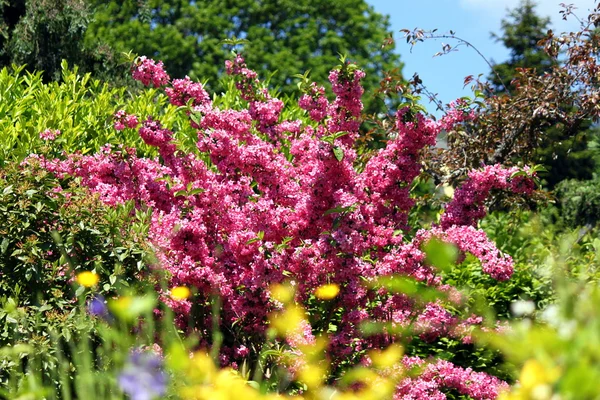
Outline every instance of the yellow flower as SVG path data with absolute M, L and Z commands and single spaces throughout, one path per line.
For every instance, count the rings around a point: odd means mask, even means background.
M 374 350 L 368 353 L 375 367 L 383 369 L 392 367 L 399 362 L 403 355 L 404 350 L 403 347 L 397 344 L 391 344 L 387 349 L 383 350 Z
M 521 371 L 520 378 L 519 380 L 524 390 L 532 390 L 538 386 L 555 382 L 560 376 L 560 369 L 556 367 L 551 369 L 546 368 L 542 363 L 534 359 L 528 359 L 525 363 Z
M 306 321 L 305 318 L 305 311 L 300 307 L 292 305 L 284 309 L 283 313 L 275 313 L 270 316 L 270 324 L 280 336 L 296 335 L 301 335 L 305 326 Z
M 306 384 L 309 390 L 315 390 L 322 386 L 327 376 L 327 369 L 323 365 L 311 364 L 304 365 L 299 371 L 298 375 L 302 383 Z
M 291 302 L 294 298 L 294 289 L 288 283 L 283 284 L 277 284 L 271 285 L 269 289 L 271 298 L 281 303 L 286 304 Z
M 339 293 L 340 289 L 339 285 L 335 284 L 327 284 L 319 287 L 315 290 L 315 296 L 318 298 L 322 300 L 330 300 L 336 297 Z
M 76 278 L 77 283 L 85 287 L 92 287 L 98 284 L 99 280 L 99 276 L 95 273 L 90 271 L 86 271 L 78 274 Z
M 129 318 L 131 307 L 133 302 L 133 298 L 129 296 L 121 296 L 120 298 L 114 299 L 109 300 L 109 307 L 111 311 L 121 318 Z
M 191 296 L 191 292 L 189 288 L 184 286 L 179 286 L 172 289 L 170 295 L 172 299 L 177 300 L 183 300 L 188 298 Z

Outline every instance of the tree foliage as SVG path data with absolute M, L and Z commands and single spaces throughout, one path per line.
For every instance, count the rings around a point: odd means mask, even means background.
M 561 64 L 559 60 L 550 56 L 544 49 L 543 42 L 549 31 L 550 19 L 539 16 L 536 12 L 536 3 L 530 0 L 523 0 L 516 8 L 509 12 L 509 18 L 502 21 L 502 35 L 491 34 L 496 40 L 502 43 L 511 52 L 508 60 L 502 63 L 494 65 L 494 70 L 489 76 L 489 81 L 497 94 L 506 94 L 505 89 L 515 92 L 519 69 L 526 69 L 532 74 L 541 76 L 552 71 L 552 67 Z M 565 179 L 591 179 L 595 165 L 591 151 L 587 149 L 587 143 L 590 136 L 596 134 L 590 130 L 591 121 L 583 121 L 576 131 L 568 133 L 559 127 L 549 125 L 543 139 L 535 150 L 534 161 L 545 166 L 548 172 L 544 177 L 549 188 L 553 188 L 557 183 Z M 566 103 L 563 108 L 569 107 Z
M 0 68 L 14 64 L 21 65 L 26 64 L 29 71 L 42 71 L 45 82 L 61 79 L 61 60 L 66 60 L 72 65 L 79 65 L 83 72 L 93 72 L 97 77 L 115 81 L 119 75 L 124 76 L 125 69 L 120 68 L 111 49 L 105 46 L 98 46 L 96 42 L 84 43 L 84 37 L 92 15 L 88 2 L 81 0 L 24 0 L 12 1 L 0 0 Z
M 508 19 L 503 19 L 501 23 L 502 36 L 492 33 L 492 38 L 501 43 L 511 52 L 508 61 L 494 65 L 494 71 L 489 76 L 489 80 L 497 93 L 504 91 L 504 84 L 508 87 L 517 74 L 517 68 L 524 68 L 534 69 L 540 75 L 550 70 L 555 61 L 546 54 L 540 43 L 546 36 L 549 29 L 550 18 L 539 16 L 536 12 L 536 4 L 530 0 L 522 0 L 520 4 L 508 13 Z
M 382 46 L 390 34 L 388 17 L 377 13 L 363 0 L 338 1 L 274 0 L 257 2 L 252 0 L 198 1 L 192 2 L 177 0 L 162 1 L 154 0 L 144 2 L 128 1 L 95 2 L 95 19 L 90 25 L 87 34 L 88 44 L 98 40 L 109 45 L 118 51 L 132 50 L 138 54 L 161 59 L 174 78 L 182 78 L 187 75 L 194 79 L 206 82 L 209 89 L 219 92 L 224 90 L 218 79 L 232 48 L 236 48 L 235 42 L 229 44 L 222 42 L 233 38 L 244 39 L 244 53 L 249 66 L 261 72 L 274 71 L 270 81 L 271 86 L 278 86 L 284 94 L 299 94 L 293 75 L 311 71 L 311 78 L 316 81 L 326 81 L 330 65 L 335 65 L 340 53 L 344 53 L 366 71 L 365 86 L 367 90 L 377 88 L 385 70 L 400 69 L 402 65 L 392 46 Z M 381 107 L 381 100 L 371 100 L 366 109 L 373 112 Z
M 553 62 L 546 73 L 540 74 L 534 69 L 517 68 L 512 82 L 514 89 L 509 93 L 494 94 L 492 87 L 489 83 L 467 77 L 465 83 L 474 82 L 475 99 L 463 98 L 450 107 L 450 112 L 456 112 L 457 108 L 464 113 L 472 113 L 477 116 L 447 134 L 447 140 L 450 151 L 436 151 L 425 167 L 437 182 L 452 182 L 463 176 L 471 168 L 499 163 L 508 164 L 524 164 L 540 161 L 538 149 L 550 146 L 555 152 L 557 144 L 577 141 L 579 132 L 600 119 L 600 32 L 596 26 L 600 18 L 600 4 L 585 18 L 580 19 L 581 25 L 579 31 L 557 35 L 550 31 L 538 44 Z M 418 30 L 404 32 L 408 41 L 414 44 L 429 38 L 441 37 L 433 32 Z M 442 37 L 458 40 L 460 44 L 469 44 L 451 33 Z M 550 128 L 560 131 L 560 139 L 556 140 L 549 133 Z M 564 17 L 568 18 L 572 12 L 572 7 L 565 6 Z M 443 53 L 451 51 L 453 46 L 445 46 Z M 561 158 L 558 154 L 553 153 L 551 158 Z M 571 148 L 565 150 L 568 155 Z

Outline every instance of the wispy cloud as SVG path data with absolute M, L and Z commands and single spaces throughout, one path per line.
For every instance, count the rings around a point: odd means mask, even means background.
M 573 17 L 569 23 L 562 22 L 559 12 L 563 9 L 559 3 L 573 4 L 576 8 L 575 13 L 578 17 L 583 18 L 587 16 L 589 10 L 593 8 L 597 0 L 535 0 L 537 7 L 536 9 L 539 15 L 546 17 L 550 17 L 553 25 L 558 29 L 573 29 L 578 26 Z M 506 10 L 515 8 L 520 2 L 520 0 L 460 0 L 461 7 L 471 12 L 478 13 L 485 13 L 490 19 L 499 20 L 507 15 Z

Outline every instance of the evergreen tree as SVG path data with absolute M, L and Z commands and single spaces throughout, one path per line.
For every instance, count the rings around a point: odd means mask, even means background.
M 536 4 L 530 0 L 524 0 L 513 10 L 509 11 L 508 18 L 501 21 L 502 37 L 492 33 L 492 38 L 504 45 L 510 52 L 509 60 L 494 66 L 494 71 L 489 75 L 489 80 L 498 94 L 504 92 L 505 86 L 510 89 L 510 83 L 516 75 L 517 68 L 528 68 L 535 69 L 538 74 L 546 73 L 553 64 L 552 60 L 538 43 L 545 37 L 550 25 L 550 18 L 543 18 L 536 14 L 535 8 Z

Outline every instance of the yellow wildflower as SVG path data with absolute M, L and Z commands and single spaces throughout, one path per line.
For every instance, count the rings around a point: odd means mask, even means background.
M 85 287 L 92 287 L 98 284 L 99 280 L 99 276 L 95 273 L 90 271 L 86 271 L 78 274 L 76 278 L 77 283 Z
M 172 299 L 177 300 L 183 300 L 188 298 L 191 296 L 191 292 L 189 288 L 184 286 L 177 286 L 179 287 L 172 288 L 171 291 L 170 295 Z
M 336 297 L 339 293 L 340 289 L 339 285 L 338 285 L 334 283 L 333 284 L 329 284 L 323 285 L 319 287 L 315 290 L 315 296 L 320 299 L 323 300 L 330 300 Z
M 294 289 L 287 283 L 284 284 L 277 284 L 271 285 L 269 289 L 271 296 L 271 298 L 281 303 L 286 304 L 291 302 L 294 298 Z
M 397 364 L 401 359 L 404 353 L 403 347 L 397 344 L 391 344 L 387 349 L 383 350 L 372 350 L 369 354 L 374 366 L 382 369 L 389 368 Z
M 538 386 L 555 382 L 560 376 L 560 369 L 556 368 L 548 369 L 540 362 L 534 359 L 526 361 L 521 371 L 519 381 L 523 389 L 527 390 L 531 390 Z

